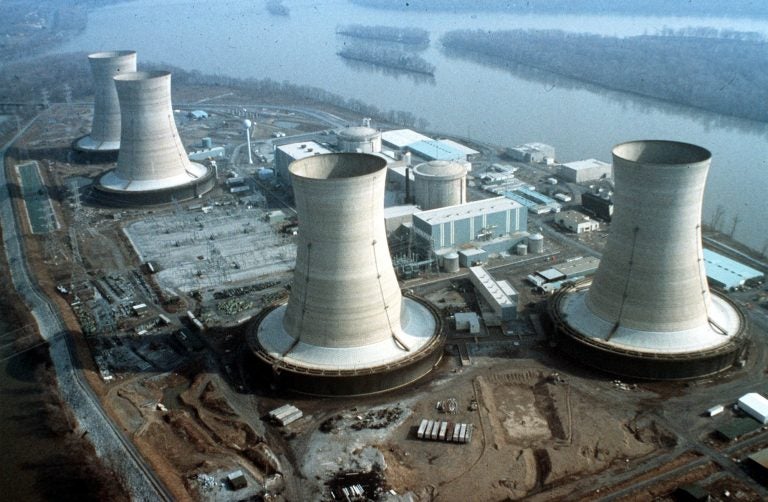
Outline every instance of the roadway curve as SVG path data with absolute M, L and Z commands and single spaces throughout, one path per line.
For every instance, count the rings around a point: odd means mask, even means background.
M 173 500 L 172 495 L 145 462 L 133 444 L 105 412 L 100 401 L 85 380 L 81 369 L 77 367 L 71 339 L 55 305 L 39 288 L 29 272 L 22 246 L 18 220 L 15 215 L 6 176 L 5 161 L 6 152 L 21 135 L 35 122 L 34 118 L 10 140 L 0 151 L 0 222 L 3 232 L 3 244 L 13 285 L 34 318 L 43 339 L 49 342 L 49 351 L 57 376 L 59 391 L 63 399 L 71 408 L 82 432 L 86 432 L 100 458 L 111 468 L 121 476 L 133 500 L 155 501 L 160 500 Z

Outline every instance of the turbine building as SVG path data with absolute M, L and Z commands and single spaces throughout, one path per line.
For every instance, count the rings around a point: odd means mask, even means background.
M 439 317 L 429 304 L 411 296 L 401 294 L 387 245 L 383 214 L 386 169 L 386 161 L 374 154 L 342 153 L 312 156 L 293 162 L 289 167 L 299 220 L 296 266 L 289 301 L 262 313 L 251 327 L 248 338 L 250 347 L 263 367 L 270 368 L 274 377 L 283 385 L 296 391 L 318 395 L 355 395 L 376 393 L 406 385 L 428 373 L 439 361 L 442 354 L 443 336 Z
M 549 310 L 559 344 L 567 354 L 601 370 L 624 376 L 648 379 L 684 379 L 717 373 L 733 365 L 742 355 L 746 331 L 745 318 L 736 305 L 724 296 L 708 289 L 701 243 L 701 209 L 706 178 L 711 158 L 710 152 L 700 146 L 670 141 L 635 141 L 618 145 L 613 150 L 615 188 L 612 227 L 599 267 L 590 285 L 582 282 L 560 290 L 550 301 Z
M 116 168 L 102 175 L 95 186 L 97 199 L 110 205 L 135 205 L 158 204 L 198 197 L 214 187 L 215 179 L 212 169 L 190 161 L 183 146 L 176 127 L 171 104 L 171 73 L 162 71 L 125 73 L 114 77 L 121 113 L 121 130 L 120 149 Z

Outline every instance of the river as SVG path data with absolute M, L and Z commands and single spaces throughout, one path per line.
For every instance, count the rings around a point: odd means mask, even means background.
M 554 145 L 560 162 L 593 158 L 609 161 L 613 144 L 634 139 L 672 139 L 700 144 L 714 153 L 704 204 L 704 221 L 708 222 L 718 205 L 725 209 L 723 230 L 730 231 L 734 216 L 739 215 L 734 238 L 758 250 L 768 242 L 765 196 L 768 185 L 768 124 L 737 119 L 626 94 L 607 91 L 546 74 L 514 73 L 451 57 L 441 51 L 438 41 L 441 34 L 452 29 L 479 28 L 491 30 L 519 28 L 556 29 L 620 36 L 654 33 L 665 27 L 707 26 L 768 34 L 768 20 L 717 18 L 517 15 L 498 13 L 468 14 L 379 11 L 350 4 L 344 0 L 326 1 L 285 0 L 290 17 L 269 16 L 259 0 L 174 0 L 160 3 L 142 0 L 97 9 L 90 15 L 87 29 L 75 39 L 57 48 L 57 52 L 137 49 L 139 68 L 144 61 L 164 62 L 190 70 L 240 77 L 264 78 L 314 86 L 385 109 L 407 110 L 429 121 L 432 130 L 461 135 L 500 145 L 539 141 Z M 377 24 L 420 27 L 431 31 L 432 46 L 420 55 L 437 67 L 433 81 L 390 75 L 343 61 L 335 52 L 347 41 L 334 33 L 338 24 Z

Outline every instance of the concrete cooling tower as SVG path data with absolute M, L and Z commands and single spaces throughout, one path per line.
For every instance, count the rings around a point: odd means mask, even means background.
M 414 191 L 415 203 L 423 210 L 427 210 L 458 205 L 466 203 L 466 181 L 467 169 L 461 163 L 438 160 L 418 164 L 413 170 L 414 176 Z
M 121 144 L 116 168 L 101 177 L 96 187 L 98 200 L 115 205 L 159 204 L 196 197 L 210 190 L 215 182 L 213 171 L 200 164 L 190 162 L 181 141 L 175 123 L 171 103 L 171 75 L 168 71 L 124 73 L 114 78 L 121 110 Z
M 724 296 L 709 290 L 701 248 L 701 212 L 705 183 L 711 157 L 709 151 L 698 146 L 671 141 L 636 141 L 618 145 L 612 150 L 615 182 L 614 213 L 609 236 L 599 267 L 591 284 L 581 283 L 564 289 L 553 296 L 549 308 L 560 344 L 568 354 L 599 369 L 625 376 L 650 379 L 681 379 L 713 374 L 732 366 L 741 355 L 746 335 L 745 318 L 737 307 Z
M 282 385 L 301 392 L 319 395 L 354 395 L 376 393 L 408 384 L 429 372 L 442 356 L 443 336 L 439 318 L 433 308 L 415 297 L 402 295 L 393 269 L 386 238 L 383 213 L 386 169 L 386 161 L 378 156 L 367 154 L 342 153 L 319 155 L 295 161 L 289 166 L 299 220 L 296 266 L 289 301 L 261 315 L 250 329 L 249 343 L 257 358 L 272 370 Z
M 136 71 L 136 51 L 110 51 L 90 54 L 88 57 L 94 81 L 94 104 L 92 128 L 90 134 L 79 139 L 75 143 L 74 148 L 84 152 L 97 153 L 114 153 L 120 148 L 121 126 L 121 116 L 117 93 L 113 78 L 118 75 Z

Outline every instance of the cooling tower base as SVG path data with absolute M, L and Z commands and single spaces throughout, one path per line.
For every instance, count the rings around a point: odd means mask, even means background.
M 213 169 L 205 168 L 205 175 L 177 185 L 155 189 L 139 190 L 122 190 L 103 184 L 102 180 L 112 174 L 113 170 L 104 173 L 94 185 L 94 189 L 91 193 L 96 202 L 111 206 L 128 207 L 158 205 L 182 201 L 199 197 L 208 192 L 214 187 L 216 181 Z
M 592 324 L 585 322 L 583 310 L 578 307 L 579 295 L 585 293 L 588 283 L 581 283 L 560 290 L 549 300 L 548 311 L 554 337 L 560 351 L 569 357 L 598 370 L 627 378 L 651 380 L 684 380 L 712 375 L 728 369 L 743 357 L 747 336 L 746 319 L 740 309 L 724 296 L 711 292 L 713 304 L 728 323 L 727 334 L 718 332 L 719 328 L 708 326 L 700 332 L 656 333 L 625 330 L 620 334 L 618 330 L 605 332 L 602 319 Z
M 284 332 L 281 327 L 285 304 L 275 306 L 264 310 L 254 321 L 248 329 L 247 340 L 257 371 L 268 374 L 273 383 L 279 387 L 304 394 L 323 396 L 348 396 L 376 394 L 399 388 L 414 382 L 429 373 L 439 362 L 442 356 L 445 337 L 438 312 L 429 304 L 413 296 L 404 296 L 403 303 L 410 319 L 403 328 L 401 342 L 389 341 L 371 346 L 347 348 L 332 348 L 312 346 L 301 342 L 297 343 Z M 408 346 L 410 350 L 404 350 L 400 343 Z
M 120 148 L 120 141 L 98 141 L 93 139 L 90 135 L 86 135 L 75 140 L 72 144 L 73 149 L 85 153 L 110 153 L 117 154 Z

